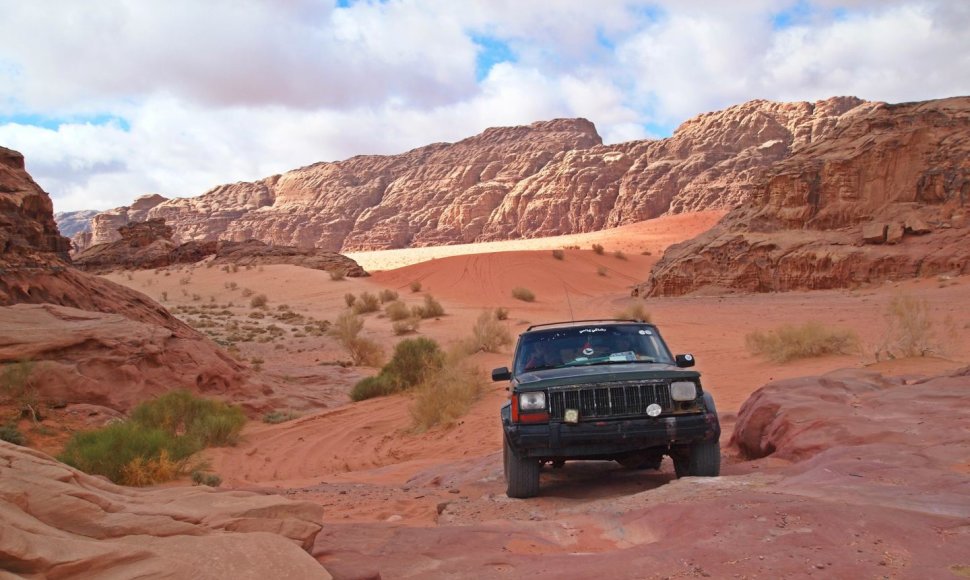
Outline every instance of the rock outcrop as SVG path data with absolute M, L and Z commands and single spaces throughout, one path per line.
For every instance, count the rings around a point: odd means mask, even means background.
M 454 144 L 435 144 L 393 156 L 361 156 L 333 163 L 320 163 L 254 182 L 219 186 L 198 197 L 164 201 L 148 209 L 142 218 L 163 218 L 174 228 L 176 242 L 258 239 L 271 244 L 340 251 L 395 248 L 580 233 L 636 222 L 668 213 L 731 207 L 746 200 L 751 186 L 769 166 L 824 138 L 838 125 L 838 119 L 864 103 L 860 99 L 841 97 L 813 103 L 781 103 L 754 101 L 688 120 L 669 139 L 640 141 L 604 146 L 592 123 L 584 119 L 561 119 L 517 127 L 494 128 Z M 122 216 L 132 216 L 132 208 L 119 208 L 93 220 L 93 243 L 113 236 Z
M 824 139 L 803 148 L 773 166 L 761 180 L 749 202 L 727 214 L 716 227 L 693 240 L 670 247 L 650 275 L 650 279 L 633 293 L 648 296 L 685 294 L 705 287 L 757 292 L 848 287 L 885 280 L 947 273 L 962 274 L 970 272 L 970 250 L 966 203 L 970 197 L 970 96 L 933 101 L 895 105 L 871 104 L 859 107 L 839 119 Z
M 179 387 L 243 403 L 253 411 L 273 406 L 275 392 L 272 387 L 252 380 L 244 366 L 222 352 L 213 342 L 177 319 L 157 303 L 141 293 L 74 269 L 67 260 L 68 239 L 58 234 L 49 197 L 27 174 L 21 154 L 0 148 L 0 365 L 31 359 L 35 365 L 30 379 L 43 402 L 102 404 L 123 412 L 141 400 Z
M 135 222 L 118 228 L 120 239 L 113 242 L 92 246 L 76 254 L 73 258 L 73 264 L 83 270 L 96 273 L 102 273 L 119 269 L 147 269 L 164 267 L 176 264 L 189 264 L 198 262 L 210 256 L 214 256 L 214 262 L 241 265 L 291 264 L 321 270 L 340 270 L 350 277 L 360 277 L 369 275 L 355 261 L 342 255 L 313 248 L 305 248 L 271 246 L 256 240 L 241 242 L 213 241 L 178 244 L 173 241 L 173 230 L 161 217 L 140 222 Z
M 277 495 L 261 495 L 245 492 L 224 492 L 204 487 L 145 490 L 119 487 L 99 477 L 89 476 L 59 463 L 41 453 L 0 441 L 0 521 L 0 563 L 5 574 L 40 578 L 112 577 L 253 578 L 330 578 L 330 574 L 307 553 L 321 527 L 322 508 L 314 503 L 290 501 Z

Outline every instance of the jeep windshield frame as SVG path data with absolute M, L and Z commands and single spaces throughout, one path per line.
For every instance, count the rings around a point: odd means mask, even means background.
M 590 322 L 592 323 L 533 330 L 521 335 L 517 344 L 513 366 L 513 375 L 549 369 L 607 364 L 627 364 L 644 363 L 675 364 L 673 356 L 655 326 L 645 323 Z

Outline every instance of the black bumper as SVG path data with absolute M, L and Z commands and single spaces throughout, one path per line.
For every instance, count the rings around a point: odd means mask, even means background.
M 715 412 L 694 414 L 652 418 L 603 420 L 571 424 L 555 422 L 546 424 L 512 424 L 503 418 L 503 427 L 511 448 L 519 455 L 540 458 L 600 458 L 623 453 L 654 448 L 664 448 L 674 445 L 683 445 L 705 440 L 719 440 L 720 426 Z

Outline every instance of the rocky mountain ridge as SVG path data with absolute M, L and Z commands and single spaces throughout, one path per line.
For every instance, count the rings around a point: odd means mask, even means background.
M 970 96 L 896 105 L 868 104 L 844 116 L 829 137 L 803 148 L 771 168 L 754 189 L 750 202 L 729 212 L 718 225 L 693 240 L 670 247 L 651 273 L 648 281 L 634 290 L 634 294 L 649 296 L 680 295 L 705 288 L 759 292 L 850 287 L 885 280 L 947 273 L 956 275 L 970 273 L 970 226 L 966 204 L 970 201 Z
M 257 239 L 268 243 L 340 251 L 395 248 L 534 237 L 587 232 L 653 218 L 663 214 L 734 206 L 746 200 L 751 186 L 768 167 L 830 134 L 842 117 L 866 103 L 853 97 L 837 97 L 814 103 L 780 103 L 757 100 L 693 118 L 682 124 L 671 138 L 604 145 L 593 124 L 584 119 L 560 119 L 523 126 L 494 128 L 456 143 L 439 143 L 391 156 L 358 156 L 343 161 L 319 163 L 254 182 L 221 185 L 197 197 L 166 200 L 156 195 L 139 198 L 135 204 L 95 215 L 90 236 L 79 234 L 74 240 L 76 250 L 117 239 L 117 228 L 132 221 L 163 217 L 174 229 L 176 242 Z

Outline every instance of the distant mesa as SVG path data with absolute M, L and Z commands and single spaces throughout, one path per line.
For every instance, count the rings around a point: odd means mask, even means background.
M 119 269 L 153 269 L 179 264 L 193 264 L 213 255 L 213 263 L 246 266 L 276 264 L 288 264 L 322 270 L 339 270 L 349 277 L 360 277 L 369 275 L 355 261 L 342 255 L 313 248 L 300 248 L 269 245 L 257 240 L 249 240 L 242 242 L 218 241 L 177 243 L 173 241 L 173 228 L 167 225 L 161 217 L 139 222 L 132 222 L 117 229 L 118 240 L 92 246 L 76 254 L 73 258 L 74 265 L 83 270 L 96 273 L 103 273 Z
M 524 126 L 493 128 L 459 142 L 431 144 L 399 155 L 354 157 L 343 161 L 319 163 L 257 181 L 222 185 L 197 197 L 167 200 L 159 196 L 142 197 L 130 206 L 104 212 L 92 218 L 90 235 L 75 235 L 75 250 L 117 240 L 117 228 L 133 221 L 162 218 L 173 228 L 176 243 L 255 239 L 278 246 L 313 247 L 331 251 L 372 250 L 539 237 L 596 231 L 673 213 L 728 208 L 748 202 L 752 186 L 771 165 L 828 136 L 843 116 L 866 103 L 854 97 L 838 97 L 814 103 L 779 103 L 760 100 L 701 115 L 683 123 L 670 138 L 605 146 L 592 123 L 584 119 L 557 119 Z

